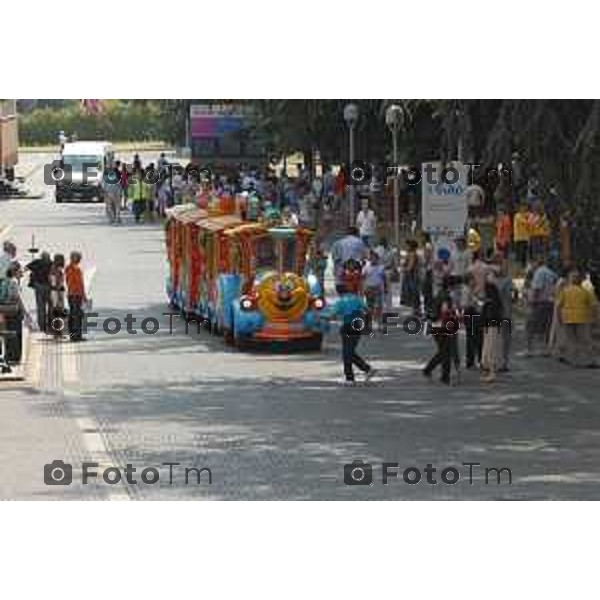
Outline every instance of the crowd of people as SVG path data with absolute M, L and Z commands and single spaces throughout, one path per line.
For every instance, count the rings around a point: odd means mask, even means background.
M 340 208 L 345 191 L 344 179 L 342 174 L 326 167 L 322 168 L 322 176 L 311 178 L 303 167 L 297 167 L 297 177 L 290 177 L 273 167 L 259 169 L 241 165 L 235 168 L 225 168 L 215 173 L 191 164 L 184 166 L 170 163 L 165 154 L 161 153 L 157 161 L 144 165 L 136 153 L 130 165 L 115 160 L 105 184 L 105 198 L 108 218 L 112 223 L 120 223 L 122 211 L 131 210 L 136 222 L 151 221 L 165 214 L 167 209 L 180 204 L 195 203 L 201 207 L 208 197 L 238 196 L 244 199 L 243 205 L 244 217 L 250 220 L 257 220 L 274 209 L 291 223 L 324 230 L 325 234 L 333 232 L 336 213 Z
M 553 186 L 543 200 L 529 189 L 525 201 L 499 207 L 494 222 L 494 244 L 485 248 L 475 221 L 469 221 L 463 234 L 453 238 L 451 251 L 436 244 L 436 238 L 424 234 L 407 239 L 402 249 L 392 247 L 383 235 L 375 207 L 368 197 L 357 198 L 360 208 L 351 227 L 340 237 L 339 212 L 348 199 L 343 172 L 323 166 L 319 177 L 312 176 L 300 166 L 294 179 L 270 166 L 261 169 L 242 166 L 208 174 L 191 166 L 171 165 L 163 152 L 155 163 L 143 165 L 138 154 L 129 166 L 116 160 L 113 166 L 113 177 L 104 188 L 108 216 L 113 223 L 120 223 L 122 210 L 130 210 L 136 222 L 157 219 L 170 207 L 191 202 L 203 207 L 208 198 L 236 197 L 244 219 L 257 221 L 277 215 L 277 223 L 288 227 L 305 226 L 317 231 L 308 266 L 324 287 L 330 257 L 338 300 L 330 309 L 330 316 L 338 315 L 344 322 L 341 329 L 345 380 L 354 383 L 353 364 L 372 376 L 374 370 L 356 353 L 360 335 L 351 335 L 346 319 L 363 309 L 376 328 L 385 307 L 392 307 L 396 296 L 414 317 L 427 323 L 437 349 L 422 371 L 428 378 L 439 365 L 442 383 L 450 383 L 453 369 L 459 375 L 461 367 L 480 370 L 482 382 L 494 382 L 498 374 L 509 371 L 512 346 L 514 305 L 525 313 L 525 356 L 553 356 L 576 367 L 595 367 L 592 332 L 597 319 L 597 273 L 593 268 L 592 249 L 600 246 L 600 227 L 590 227 L 588 211 L 570 209 Z M 50 324 L 68 314 L 72 341 L 82 340 L 79 324 L 86 299 L 78 252 L 73 252 L 68 266 L 63 255 L 50 256 L 46 251 L 23 268 L 16 262 L 16 247 L 6 242 L 0 262 L 0 293 L 20 304 L 19 283 L 25 270 L 30 274 L 29 286 L 35 291 L 39 329 L 51 335 L 60 335 Z M 465 341 L 455 333 L 465 331 Z
M 415 318 L 425 321 L 436 344 L 436 353 L 422 370 L 427 377 L 440 365 L 442 383 L 450 384 L 453 367 L 459 378 L 461 364 L 468 369 L 480 369 L 482 383 L 492 383 L 500 373 L 509 372 L 514 331 L 513 314 L 515 308 L 525 319 L 525 357 L 542 356 L 555 358 L 574 367 L 595 367 L 593 332 L 598 319 L 598 302 L 591 274 L 559 251 L 553 254 L 554 234 L 542 205 L 536 203 L 532 210 L 522 206 L 513 217 L 503 210 L 498 213 L 494 246 L 485 251 L 474 224 L 468 227 L 466 234 L 455 238 L 452 253 L 445 248 L 435 249 L 431 239 L 425 235 L 422 245 L 410 238 L 401 253 L 364 229 L 364 222 L 371 221 L 376 226 L 374 216 L 365 201 L 357 219 L 357 227 L 353 227 L 331 247 L 336 291 L 340 298 L 341 317 L 350 318 L 359 301 L 376 323 L 384 307 L 392 307 L 391 291 L 395 283 L 400 292 L 400 301 Z M 359 338 L 354 340 L 350 352 L 347 325 L 341 331 L 346 380 L 350 383 L 354 382 L 353 363 L 361 368 L 367 364 L 355 353 Z M 460 357 L 461 337 L 456 334 L 464 329 L 464 358 Z M 513 233 L 526 226 L 527 240 Z
M 63 253 L 53 254 L 44 251 L 36 258 L 24 265 L 17 259 L 17 246 L 10 241 L 5 241 L 0 257 L 0 312 L 4 317 L 0 334 L 4 340 L 5 358 L 8 363 L 16 364 L 21 362 L 23 325 L 34 326 L 34 321 L 30 316 L 23 299 L 22 280 L 28 276 L 28 286 L 34 293 L 36 309 L 36 318 L 35 323 L 40 332 L 58 339 L 68 336 L 72 342 L 83 342 L 83 312 L 88 299 L 86 295 L 81 253 L 77 251 L 71 252 L 68 264 Z
M 594 366 L 591 356 L 591 330 L 596 318 L 594 275 L 571 259 L 575 256 L 589 256 L 589 227 L 583 227 L 582 214 L 569 210 L 553 186 L 543 200 L 529 189 L 526 201 L 497 210 L 493 248 L 484 249 L 476 223 L 469 223 L 464 234 L 454 239 L 452 252 L 435 247 L 435 238 L 409 239 L 402 250 L 390 246 L 378 233 L 381 229 L 376 210 L 368 198 L 359 199 L 360 209 L 350 230 L 339 239 L 336 232 L 341 223 L 333 221 L 348 197 L 343 174 L 324 167 L 321 177 L 312 177 L 301 167 L 296 178 L 290 178 L 272 168 L 260 169 L 242 167 L 211 174 L 209 183 L 193 167 L 169 169 L 164 154 L 159 157 L 156 168 L 162 174 L 157 183 L 147 183 L 142 175 L 156 170 L 153 162 L 144 168 L 136 155 L 131 173 L 124 170 L 113 198 L 116 206 L 130 206 L 136 221 L 155 218 L 171 206 L 192 201 L 202 207 L 207 195 L 241 197 L 243 218 L 256 221 L 277 214 L 278 223 L 289 226 L 305 226 L 317 230 L 317 242 L 309 266 L 323 284 L 330 254 L 340 310 L 350 315 L 361 302 L 377 324 L 384 307 L 392 305 L 392 290 L 399 290 L 400 302 L 411 310 L 414 317 L 428 321 L 437 351 L 423 370 L 428 377 L 439 364 L 444 384 L 451 382 L 451 370 L 479 368 L 483 382 L 494 382 L 498 374 L 510 370 L 513 305 L 520 292 L 518 307 L 526 312 L 526 356 L 536 353 L 538 339 L 544 342 L 539 352 L 576 366 Z M 359 341 L 344 334 L 342 341 L 346 380 L 353 382 L 352 363 L 370 372 L 356 351 Z M 442 323 L 459 323 L 466 332 L 464 359 L 460 355 L 459 336 L 449 335 Z

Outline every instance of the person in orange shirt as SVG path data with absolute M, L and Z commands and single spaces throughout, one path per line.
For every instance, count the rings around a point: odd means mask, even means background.
M 69 265 L 65 268 L 65 278 L 67 289 L 67 296 L 69 308 L 69 328 L 71 341 L 76 342 L 84 341 L 83 334 L 83 306 L 87 301 L 83 272 L 81 265 L 82 256 L 80 252 L 75 251 L 71 253 Z
M 504 209 L 500 209 L 496 221 L 496 234 L 495 243 L 497 252 L 501 253 L 506 259 L 509 249 L 512 238 L 512 221 L 510 216 Z

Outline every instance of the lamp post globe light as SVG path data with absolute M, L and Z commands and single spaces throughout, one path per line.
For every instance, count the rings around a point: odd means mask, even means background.
M 349 130 L 349 167 L 351 168 L 354 161 L 354 130 L 359 118 L 359 110 L 358 105 L 351 103 L 345 105 L 343 112 L 343 118 Z M 355 209 L 355 186 L 351 184 L 349 192 L 349 223 L 352 227 L 354 223 Z
M 399 233 L 399 183 L 398 179 L 399 175 L 398 162 L 398 133 L 404 123 L 404 111 L 402 107 L 396 104 L 392 104 L 386 109 L 385 116 L 386 123 L 392 133 L 393 149 L 393 155 L 394 177 L 393 184 L 394 208 L 394 238 L 397 250 L 400 244 Z
M 355 126 L 358 120 L 359 116 L 359 110 L 357 105 L 352 103 L 348 103 L 344 108 L 343 114 L 345 122 L 351 127 Z

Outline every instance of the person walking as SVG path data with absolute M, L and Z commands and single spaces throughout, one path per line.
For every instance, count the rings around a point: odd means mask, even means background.
M 513 281 L 510 272 L 509 260 L 505 258 L 502 260 L 500 273 L 496 281 L 502 305 L 502 313 L 500 325 L 500 362 L 498 372 L 508 372 L 510 369 L 510 354 L 512 338 L 512 320 L 513 298 Z
M 50 291 L 50 295 L 49 332 L 57 338 L 62 338 L 65 327 L 64 321 L 66 316 L 65 303 L 65 257 L 61 254 L 56 254 L 53 259 L 49 275 Z
M 110 224 L 116 224 L 121 223 L 120 209 L 121 209 L 123 189 L 121 183 L 120 161 L 116 161 L 111 172 L 110 172 L 108 181 L 104 181 L 104 188 L 105 206 L 108 219 Z
M 361 209 L 356 218 L 356 225 L 359 230 L 360 236 L 366 246 L 373 249 L 377 228 L 377 219 L 374 210 L 371 209 L 369 205 L 369 200 L 363 197 Z
M 450 289 L 453 299 L 453 303 L 457 310 L 461 311 L 467 306 L 465 302 L 466 292 L 466 287 L 465 283 L 467 274 L 473 263 L 473 253 L 468 247 L 466 236 L 462 235 L 455 239 L 455 249 L 450 258 L 450 273 L 452 277 L 452 283 Z
M 167 209 L 173 207 L 170 177 L 166 176 L 157 183 L 157 209 L 160 217 L 164 217 Z
M 145 197 L 146 193 L 143 178 L 144 174 L 142 170 L 135 170 L 132 177 L 129 181 L 128 194 L 131 205 L 133 215 L 136 223 L 140 221 L 141 217 L 145 210 Z
M 357 347 L 364 331 L 364 327 L 369 320 L 370 316 L 360 295 L 355 292 L 344 292 L 335 302 L 324 309 L 321 313 L 322 318 L 329 319 L 337 318 L 341 321 L 340 332 L 344 377 L 343 384 L 352 386 L 356 383 L 355 379 L 354 366 L 358 367 L 365 375 L 364 381 L 367 382 L 375 375 L 376 371 L 366 360 L 357 353 Z
M 42 332 L 47 332 L 49 323 L 50 291 L 50 283 L 49 278 L 52 265 L 52 261 L 49 253 L 44 251 L 39 258 L 35 259 L 26 265 L 26 269 L 30 271 L 29 287 L 34 290 L 36 307 L 37 323 L 38 329 Z
M 70 261 L 65 271 L 65 276 L 69 309 L 69 328 L 71 341 L 76 342 L 84 341 L 83 334 L 83 307 L 87 300 L 85 289 L 84 277 L 81 265 L 82 256 L 80 252 L 73 251 L 70 256 Z
M 386 290 L 386 282 L 384 265 L 381 262 L 378 254 L 372 250 L 369 261 L 365 265 L 362 272 L 364 289 L 367 306 L 374 318 L 376 323 L 380 322 Z
M 12 310 L 4 315 L 4 326 L 6 330 L 5 351 L 5 356 L 6 362 L 10 365 L 19 364 L 22 358 L 23 324 L 24 319 L 28 317 L 26 309 L 22 299 L 19 278 L 20 274 L 18 266 L 12 265 L 7 270 L 5 276 L 6 293 L 4 300 L 7 304 L 12 306 Z
M 526 325 L 526 333 L 527 345 L 526 356 L 532 356 L 534 351 L 534 342 L 536 337 L 543 337 L 544 355 L 549 354 L 549 346 L 550 332 L 554 307 L 554 291 L 558 278 L 557 274 L 549 268 L 543 255 L 538 255 L 534 262 L 533 273 L 528 293 L 529 314 Z
M 459 374 L 460 363 L 458 355 L 457 340 L 459 328 L 458 316 L 452 301 L 452 297 L 449 290 L 449 280 L 446 278 L 434 301 L 433 315 L 434 321 L 431 329 L 436 345 L 436 352 L 423 369 L 423 376 L 431 378 L 433 371 L 441 365 L 441 382 L 447 385 L 451 384 L 451 369 L 453 361 Z
M 120 173 L 121 175 L 122 199 L 122 204 L 121 208 L 124 212 L 128 210 L 129 184 L 129 173 L 127 164 L 123 163 Z
M 399 283 L 400 277 L 398 269 L 398 263 L 396 249 L 391 247 L 388 242 L 384 236 L 375 250 L 379 257 L 380 261 L 384 268 L 385 278 L 386 282 L 385 286 L 386 292 L 384 299 L 384 306 L 392 306 L 393 302 L 392 294 L 393 294 L 392 286 Z
M 153 222 L 155 217 L 156 201 L 156 184 L 160 178 L 158 172 L 153 163 L 150 163 L 145 172 L 142 182 L 143 186 L 144 208 L 145 219 L 149 222 Z
M 479 293 L 475 293 L 475 278 L 468 272 L 465 281 L 465 298 L 464 296 L 465 307 L 463 313 L 463 317 L 466 328 L 466 369 L 472 369 L 481 365 L 482 357 L 483 329 L 481 321 L 482 317 L 483 298 L 483 294 Z
M 596 366 L 594 361 L 591 357 L 592 345 L 590 334 L 590 328 L 596 309 L 596 300 L 594 294 L 583 286 L 583 278 L 580 272 L 574 271 L 570 275 L 567 283 L 559 293 L 557 300 L 561 321 L 564 326 L 566 356 L 562 357 L 570 364 L 576 367 Z
M 565 350 L 565 345 L 564 326 L 561 320 L 561 310 L 558 305 L 558 299 L 563 288 L 567 285 L 571 271 L 573 270 L 573 266 L 569 263 L 565 263 L 562 269 L 554 289 L 554 296 L 553 315 L 548 344 L 548 350 L 552 356 L 564 362 Z
M 503 310 L 501 298 L 494 275 L 489 275 L 484 288 L 485 293 L 482 312 L 483 328 L 482 359 L 481 358 L 482 374 L 481 379 L 482 383 L 491 383 L 495 381 L 497 373 L 500 367 L 500 332 Z

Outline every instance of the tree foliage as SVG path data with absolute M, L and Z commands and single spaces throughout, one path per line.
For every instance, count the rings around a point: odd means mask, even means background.
M 385 109 L 392 102 L 401 105 L 405 113 L 404 125 L 400 137 L 400 161 L 417 164 L 427 160 L 460 158 L 492 167 L 500 163 L 509 164 L 514 153 L 518 152 L 521 159 L 531 173 L 535 173 L 544 186 L 559 184 L 566 195 L 596 197 L 600 192 L 600 139 L 600 101 L 572 100 L 395 100 L 257 100 L 252 102 L 258 115 L 253 125 L 267 135 L 272 150 L 281 152 L 318 150 L 326 161 L 347 161 L 348 133 L 343 118 L 343 108 L 347 102 L 358 104 L 360 117 L 356 132 L 357 156 L 366 160 L 382 160 L 389 157 L 391 145 L 390 136 L 385 124 Z
M 600 101 L 582 100 L 408 100 L 404 99 L 210 100 L 165 99 L 105 102 L 105 112 L 99 115 L 90 115 L 81 111 L 77 101 L 43 100 L 19 102 L 22 112 L 20 120 L 21 141 L 25 143 L 54 143 L 58 130 L 77 131 L 79 135 L 92 138 L 109 137 L 114 140 L 160 139 L 178 145 L 184 145 L 190 104 L 197 102 L 233 102 L 247 105 L 251 114 L 245 134 L 259 138 L 272 154 L 282 155 L 297 151 L 303 152 L 308 162 L 317 150 L 324 162 L 344 162 L 348 160 L 348 129 L 343 118 L 344 106 L 351 101 L 358 106 L 360 116 L 355 130 L 355 156 L 366 161 L 382 161 L 391 159 L 391 135 L 385 123 L 385 110 L 392 103 L 399 104 L 405 112 L 399 142 L 400 162 L 413 164 L 431 160 L 459 158 L 489 166 L 509 163 L 516 151 L 526 167 L 537 175 L 544 185 L 559 183 L 566 194 L 595 199 L 600 193 L 599 173 L 600 155 Z

